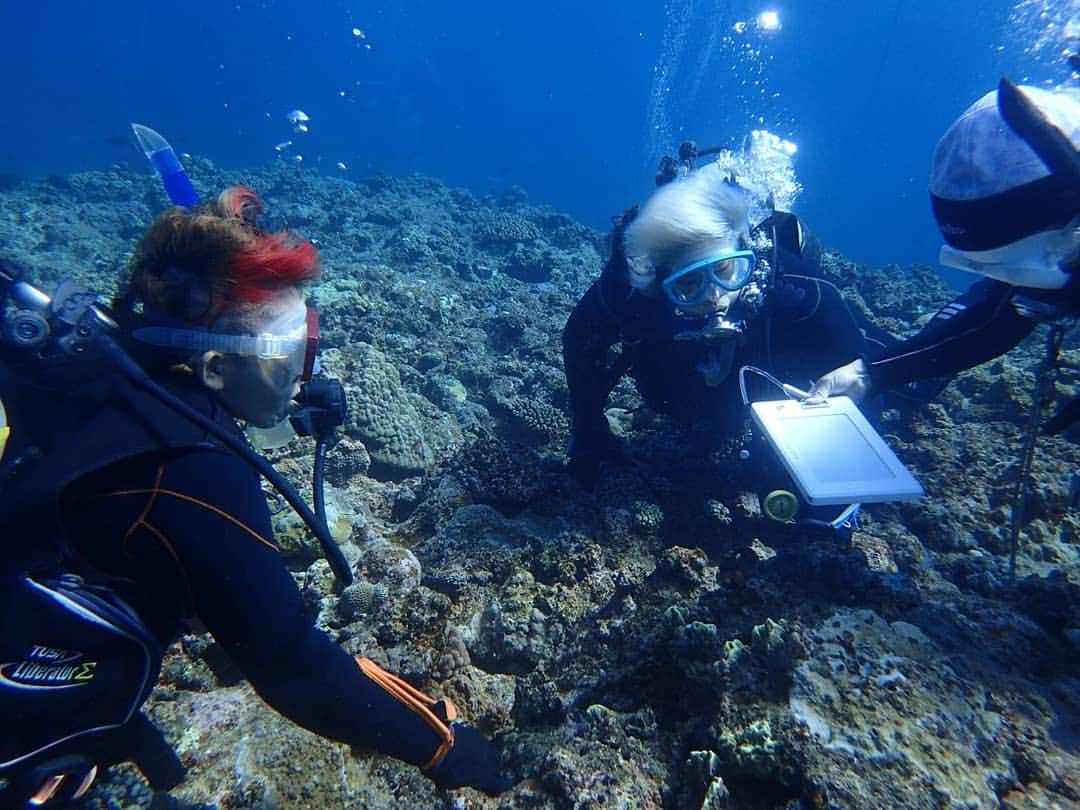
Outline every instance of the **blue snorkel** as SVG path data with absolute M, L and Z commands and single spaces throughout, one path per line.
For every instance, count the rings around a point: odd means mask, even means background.
M 190 181 L 175 152 L 167 141 L 153 129 L 136 123 L 132 123 L 133 132 L 146 157 L 159 176 L 170 200 L 175 205 L 186 209 L 196 206 L 200 201 L 199 196 Z

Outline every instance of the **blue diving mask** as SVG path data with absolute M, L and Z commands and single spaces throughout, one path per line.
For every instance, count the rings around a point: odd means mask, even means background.
M 756 264 L 756 256 L 753 250 L 738 250 L 715 255 L 680 268 L 661 281 L 664 294 L 679 308 L 698 306 L 706 297 L 712 285 L 729 292 L 742 289 L 750 280 Z

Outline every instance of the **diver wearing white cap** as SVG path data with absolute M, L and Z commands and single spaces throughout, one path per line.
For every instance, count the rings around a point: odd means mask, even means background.
M 873 360 L 861 357 L 821 377 L 812 389 L 812 396 L 848 395 L 855 399 L 920 380 L 951 375 L 1001 355 L 1019 344 L 1040 323 L 1080 312 L 1080 108 L 1080 95 L 1074 87 L 1051 91 L 1033 87 L 1017 87 L 1004 78 L 998 87 L 970 106 L 953 124 L 939 142 L 934 154 L 929 187 L 934 215 L 946 243 L 940 251 L 942 265 L 980 274 L 985 277 L 935 315 L 922 331 Z M 1059 432 L 1080 416 L 1080 408 L 1067 408 L 1046 426 L 1052 432 Z

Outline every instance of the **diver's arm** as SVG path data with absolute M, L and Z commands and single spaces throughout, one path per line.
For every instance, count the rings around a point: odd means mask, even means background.
M 872 391 L 882 391 L 919 380 L 950 375 L 973 367 L 1006 353 L 1017 345 L 1034 330 L 1038 322 L 1020 315 L 1010 303 L 1018 288 L 998 281 L 987 279 L 975 283 L 969 290 L 939 311 L 919 333 L 892 347 L 882 356 L 866 363 Z
M 565 326 L 562 337 L 564 365 L 573 420 L 573 435 L 575 443 L 588 443 L 599 436 L 606 436 L 608 430 L 603 411 L 607 399 L 622 373 L 620 368 L 612 364 L 609 356 L 611 347 L 619 340 L 619 328 L 604 298 L 604 280 L 599 280 L 592 285 L 573 310 Z
M 145 480 L 123 491 L 133 494 L 101 499 L 106 509 L 110 500 L 128 502 L 138 516 L 126 529 L 126 548 L 146 561 L 139 579 L 182 578 L 193 610 L 264 700 L 287 718 L 321 736 L 390 755 L 421 767 L 430 761 L 442 742 L 428 722 L 359 668 L 355 660 L 314 626 L 295 584 L 271 539 L 270 517 L 258 478 L 248 465 L 233 454 L 215 450 L 189 451 L 161 465 L 147 488 Z M 140 499 L 139 486 L 148 491 Z
M 609 438 L 609 433 L 603 410 L 608 396 L 626 369 L 621 360 L 611 361 L 610 348 L 621 340 L 621 324 L 637 302 L 629 280 L 629 265 L 624 246 L 625 230 L 637 216 L 639 207 L 635 205 L 613 219 L 612 251 L 599 277 L 576 304 L 564 328 L 562 338 L 564 365 L 573 420 L 571 445 L 588 442 L 590 436 Z

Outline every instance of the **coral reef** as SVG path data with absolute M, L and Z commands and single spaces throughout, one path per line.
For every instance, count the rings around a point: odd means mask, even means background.
M 380 583 L 373 583 L 365 580 L 355 582 L 343 589 L 339 597 L 337 608 L 342 617 L 348 620 L 354 620 L 369 615 L 388 599 L 389 589 L 387 585 Z
M 362 443 L 370 458 L 370 469 L 374 477 L 394 479 L 407 477 L 421 472 L 434 461 L 433 439 L 436 447 L 445 446 L 453 440 L 455 430 L 448 420 L 438 420 L 444 424 L 429 424 L 422 415 L 423 404 L 416 402 L 403 386 L 398 369 L 379 350 L 368 344 L 349 344 L 339 350 L 327 350 L 323 361 L 327 370 L 344 380 L 349 406 L 345 435 Z
M 344 381 L 351 408 L 343 439 L 327 456 L 327 505 L 333 530 L 357 577 L 340 595 L 314 541 L 289 511 L 272 502 L 276 534 L 316 623 L 351 654 L 365 654 L 429 692 L 454 699 L 465 718 L 496 737 L 515 788 L 500 800 L 469 791 L 442 796 L 419 771 L 383 757 L 353 753 L 292 726 L 260 702 L 211 639 L 191 635 L 171 648 L 148 709 L 189 766 L 189 778 L 170 794 L 153 797 L 132 768 L 111 769 L 82 805 L 97 808 L 553 807 L 760 808 L 1067 807 L 1080 803 L 1080 758 L 1070 732 L 1080 725 L 1080 570 L 1074 476 L 1080 453 L 1068 436 L 1039 439 L 1014 585 L 1007 580 L 1011 514 L 1041 338 L 952 382 L 931 406 L 911 414 L 886 411 L 880 430 L 925 485 L 928 496 L 917 503 L 871 507 L 848 539 L 770 522 L 742 479 L 755 460 L 740 457 L 741 442 L 699 453 L 701 436 L 643 408 L 632 385 L 615 388 L 607 418 L 628 449 L 625 464 L 608 470 L 594 492 L 583 492 L 561 468 L 569 418 L 559 335 L 572 306 L 600 271 L 606 237 L 551 209 L 531 205 L 520 189 L 481 199 L 430 178 L 377 176 L 354 183 L 283 165 L 228 174 L 197 158 L 187 167 L 202 194 L 242 181 L 264 192 L 271 211 L 320 243 L 326 279 L 311 292 L 323 315 L 323 369 Z M 0 234 L 7 254 L 47 286 L 69 276 L 109 295 L 140 231 L 167 203 L 154 177 L 119 167 L 110 171 L 0 185 Z M 870 270 L 826 251 L 824 271 L 855 309 L 900 335 L 918 328 L 952 295 L 930 268 Z M 306 492 L 313 444 L 305 440 L 270 455 L 282 472 Z M 1075 382 L 1065 375 L 1055 404 L 1074 394 Z M 1076 342 L 1065 342 L 1066 366 L 1080 358 Z
M 474 231 L 477 241 L 482 244 L 493 245 L 500 245 L 507 243 L 529 242 L 541 238 L 541 230 L 526 218 L 508 213 L 496 213 L 477 223 Z

